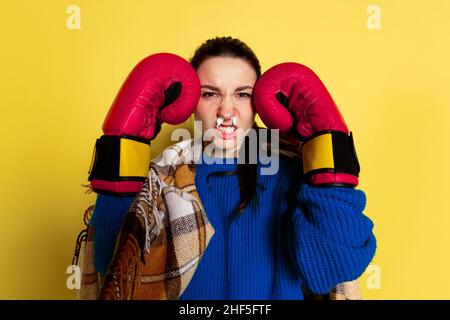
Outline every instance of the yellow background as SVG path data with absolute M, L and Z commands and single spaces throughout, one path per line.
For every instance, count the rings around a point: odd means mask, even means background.
M 96 199 L 94 194 L 86 195 L 81 185 L 87 183 L 87 173 L 95 139 L 100 136 L 102 122 L 115 95 L 131 68 L 143 57 L 156 52 L 173 52 L 188 59 L 204 40 L 217 35 L 231 35 L 248 43 L 259 57 L 263 71 L 277 63 L 292 60 L 306 64 L 318 73 L 334 97 L 352 131 L 362 169 L 359 186 L 367 195 L 366 214 L 373 219 L 379 248 L 372 263 L 381 269 L 381 289 L 371 290 L 366 286 L 367 271 L 360 280 L 365 299 L 449 299 L 450 227 L 449 121 L 450 111 L 450 1 L 363 0 L 329 1 L 260 1 L 229 0 L 225 1 L 139 1 L 125 0 L 45 1 L 4 1 L 0 6 L 1 119 L 0 250 L 0 299 L 74 299 L 76 293 L 66 288 L 66 267 L 70 265 L 76 237 L 82 226 L 82 212 Z M 382 30 L 369 30 L 366 25 L 368 17 L 367 8 L 372 2 L 381 8 Z M 67 6 L 77 4 L 81 10 L 81 30 L 69 30 L 66 26 Z M 153 156 L 170 143 L 168 136 L 172 128 L 166 126 L 153 145 Z M 192 120 L 181 126 L 190 127 Z

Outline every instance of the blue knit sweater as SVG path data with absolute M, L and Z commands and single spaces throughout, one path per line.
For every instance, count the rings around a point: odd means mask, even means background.
M 376 240 L 372 232 L 373 222 L 363 214 L 366 203 L 365 193 L 359 189 L 339 187 L 314 187 L 302 181 L 301 164 L 293 158 L 280 156 L 278 173 L 274 175 L 258 175 L 258 203 L 250 204 L 230 225 L 227 219 L 240 200 L 238 175 L 217 176 L 213 175 L 206 181 L 211 172 L 237 170 L 237 163 L 212 164 L 200 163 L 196 166 L 195 184 L 208 218 L 214 227 L 215 232 L 188 286 L 179 300 L 193 299 L 303 299 L 303 285 L 316 294 L 326 294 L 338 283 L 356 279 L 363 273 L 376 252 Z M 111 259 L 113 247 L 120 226 L 133 197 L 124 197 L 118 205 L 117 200 L 104 195 L 98 195 L 91 223 L 96 229 L 94 241 L 94 262 L 97 270 L 104 275 Z M 270 165 L 258 163 L 259 174 L 262 167 Z M 112 218 L 111 211 L 115 212 Z
M 363 214 L 366 201 L 365 192 L 353 188 L 333 187 L 316 187 L 303 183 L 301 175 L 301 167 L 296 159 L 280 156 L 279 172 L 275 175 L 259 175 L 258 180 L 262 188 L 258 190 L 258 204 L 247 207 L 242 214 L 230 224 L 227 223 L 229 215 L 239 202 L 240 196 L 237 175 L 219 176 L 211 176 L 207 185 L 207 177 L 211 172 L 233 170 L 237 169 L 237 164 L 213 164 L 199 163 L 196 168 L 195 184 L 208 217 L 216 231 L 203 256 L 191 281 L 180 299 L 303 299 L 302 285 L 306 285 L 313 293 L 323 294 L 328 293 L 338 283 L 356 279 L 362 274 L 373 257 L 376 249 L 376 240 L 372 232 L 373 222 Z M 259 172 L 264 165 L 259 163 Z

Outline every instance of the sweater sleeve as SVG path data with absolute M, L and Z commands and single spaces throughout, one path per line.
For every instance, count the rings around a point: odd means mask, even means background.
M 365 193 L 358 189 L 342 187 L 318 187 L 303 183 L 295 193 L 297 203 L 290 218 L 288 229 L 289 233 L 289 247 L 291 256 L 298 271 L 312 291 L 317 294 L 327 294 L 339 283 L 354 280 L 361 276 L 372 259 L 376 250 L 376 239 L 372 232 L 373 224 L 371 220 L 363 214 L 366 203 Z
M 89 223 L 94 229 L 94 264 L 97 271 L 104 276 L 111 261 L 117 237 L 119 233 L 121 225 L 133 201 L 134 197 L 130 196 L 123 197 L 98 194 L 92 217 Z

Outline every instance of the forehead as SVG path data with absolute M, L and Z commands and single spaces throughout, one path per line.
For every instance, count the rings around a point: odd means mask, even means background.
M 212 57 L 202 62 L 197 71 L 200 81 L 202 85 L 207 84 L 224 88 L 228 88 L 246 85 L 253 85 L 256 81 L 256 73 L 249 63 L 241 58 L 227 57 Z

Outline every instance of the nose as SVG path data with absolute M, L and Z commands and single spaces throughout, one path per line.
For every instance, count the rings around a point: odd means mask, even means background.
M 218 115 L 226 120 L 231 118 L 234 115 L 235 111 L 234 105 L 231 98 L 229 97 L 222 99 L 220 106 L 218 110 Z

